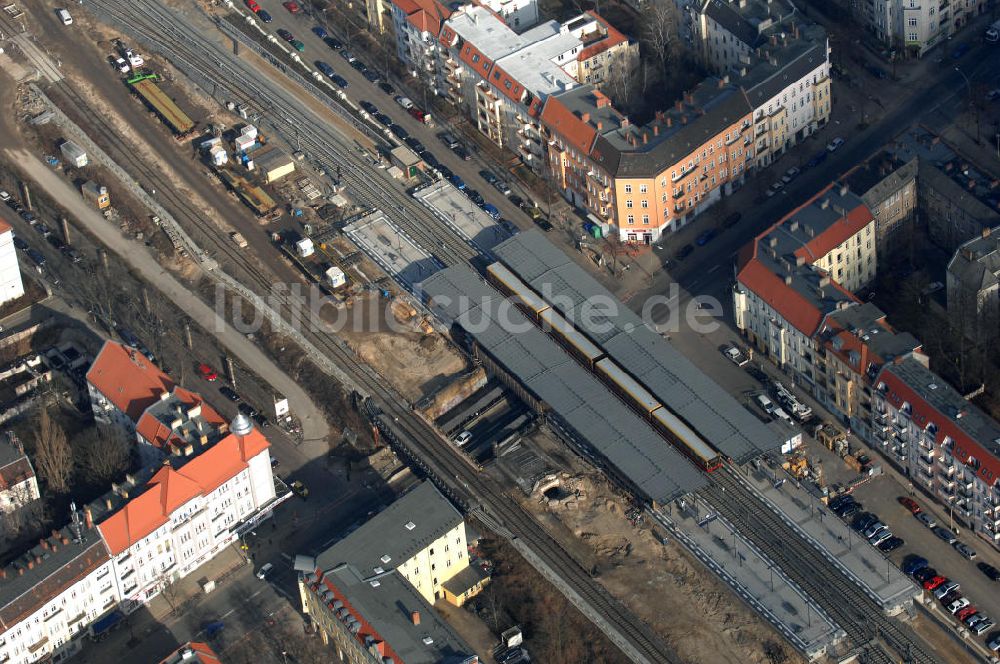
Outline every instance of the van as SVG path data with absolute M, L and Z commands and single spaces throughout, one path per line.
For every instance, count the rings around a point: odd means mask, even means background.
M 414 107 L 414 103 L 406 97 L 402 96 L 396 96 L 395 100 L 403 109 L 409 110 Z
M 759 405 L 765 413 L 770 414 L 774 413 L 776 407 L 774 403 L 765 395 L 761 394 L 756 397 L 757 401 Z
M 66 9 L 57 9 L 56 13 L 58 17 L 62 22 L 65 26 L 72 25 L 73 21 L 72 17 Z

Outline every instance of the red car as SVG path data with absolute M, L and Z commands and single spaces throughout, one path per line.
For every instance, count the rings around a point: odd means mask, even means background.
M 948 578 L 938 575 L 929 579 L 923 583 L 923 588 L 926 590 L 932 591 L 947 581 Z
M 295 14 L 300 13 L 301 9 L 297 3 L 293 1 L 288 1 L 283 3 L 283 5 L 289 13 Z
M 961 609 L 955 614 L 958 619 L 964 621 L 968 617 L 978 612 L 977 608 L 971 605 L 970 605 L 962 609 Z
M 248 9 L 257 14 L 261 9 L 258 3 L 254 0 L 245 0 L 245 3 Z
M 212 382 L 217 380 L 218 376 L 217 372 L 213 368 L 208 365 L 204 363 L 200 363 L 197 368 L 197 370 L 201 377 L 207 381 Z
M 899 497 L 898 502 L 905 507 L 914 515 L 921 513 L 922 509 L 914 499 L 907 497 Z

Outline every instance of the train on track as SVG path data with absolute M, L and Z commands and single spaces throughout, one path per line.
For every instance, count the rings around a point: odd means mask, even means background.
M 699 467 L 708 472 L 714 471 L 723 465 L 726 457 L 714 448 L 680 417 L 658 400 L 653 395 L 562 315 L 554 309 L 512 272 L 499 262 L 486 267 L 488 280 L 505 295 L 513 298 L 513 302 L 574 357 L 587 367 L 621 399 L 644 418 L 656 431 Z

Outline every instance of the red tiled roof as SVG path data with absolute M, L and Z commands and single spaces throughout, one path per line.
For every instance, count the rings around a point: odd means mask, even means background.
M 437 36 L 440 32 L 443 22 L 451 16 L 451 10 L 435 0 L 392 0 L 395 5 L 405 14 L 408 22 L 422 32 L 427 32 Z
M 122 508 L 100 523 L 98 527 L 112 554 L 116 556 L 167 522 L 172 512 L 198 495 L 207 495 L 249 466 L 248 460 L 264 451 L 270 444 L 256 428 L 245 436 L 229 435 L 176 470 L 166 465 L 150 479 L 142 493 L 128 501 Z
M 174 387 L 174 382 L 154 364 L 149 361 L 139 352 L 116 342 L 107 340 L 87 374 L 87 380 L 106 398 L 120 410 L 126 413 L 133 422 L 137 422 L 144 411 L 159 400 L 163 392 L 170 392 Z
M 27 456 L 22 456 L 12 462 L 0 468 L 0 491 L 5 491 L 11 487 L 24 481 L 34 476 L 35 474 Z
M 823 314 L 804 297 L 768 268 L 754 255 L 738 273 L 738 280 L 754 292 L 758 297 L 766 302 L 794 327 L 810 338 L 818 328 L 823 319 Z
M 939 411 L 921 397 L 906 384 L 904 380 L 894 373 L 891 365 L 880 375 L 880 379 L 887 387 L 885 399 L 897 409 L 905 402 L 911 406 L 911 419 L 922 429 L 932 422 L 938 427 L 934 439 L 939 445 L 947 436 L 954 441 L 952 456 L 958 461 L 968 466 L 973 457 L 980 463 L 976 474 L 990 486 L 994 485 L 1000 477 L 1000 459 L 984 448 L 963 430 L 947 415 Z
M 586 13 L 591 16 L 601 24 L 607 32 L 605 38 L 582 49 L 577 58 L 579 62 L 585 61 L 606 50 L 621 43 L 629 41 L 627 37 L 611 25 L 595 12 L 589 9 Z
M 555 96 L 549 96 L 545 102 L 541 112 L 541 121 L 552 131 L 558 134 L 583 154 L 588 154 L 597 136 L 597 129 L 577 116 Z
M 2 234 L 12 230 L 12 226 L 2 219 L 0 219 L 0 234 Z
M 498 90 L 504 95 L 516 103 L 520 103 L 525 91 L 522 85 L 515 79 L 498 66 L 494 65 L 487 78 L 488 83 Z
M 221 659 L 208 644 L 199 642 L 189 642 L 176 650 L 160 662 L 160 664 L 167 664 L 171 662 L 177 662 L 176 656 L 188 649 L 190 649 L 195 655 L 195 660 L 201 664 L 221 664 Z
M 847 212 L 846 216 L 839 219 L 832 224 L 822 233 L 812 239 L 803 247 L 797 249 L 794 255 L 804 257 L 809 263 L 817 260 L 839 246 L 862 229 L 874 219 L 870 210 L 867 206 L 862 204 Z M 828 187 L 822 191 L 827 191 L 831 187 Z

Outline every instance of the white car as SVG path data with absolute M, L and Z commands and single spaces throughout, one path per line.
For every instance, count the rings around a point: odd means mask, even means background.
M 724 351 L 725 356 L 738 366 L 742 367 L 750 361 L 737 346 L 733 345 L 726 348 Z
M 828 152 L 834 152 L 845 143 L 844 139 L 839 137 L 835 137 L 831 142 L 827 144 L 826 148 Z
M 467 431 L 463 431 L 454 438 L 454 442 L 457 446 L 462 447 L 466 445 L 472 438 L 471 432 Z
M 871 544 L 877 547 L 878 545 L 892 537 L 891 530 L 885 529 L 878 534 L 874 536 L 870 539 Z
M 970 601 L 964 597 L 960 597 L 955 600 L 949 604 L 946 608 L 951 614 L 955 614 L 962 609 L 970 605 Z
M 960 588 L 960 584 L 955 581 L 947 581 L 933 591 L 934 594 L 937 599 L 942 599 L 951 592 Z
M 144 58 L 140 55 L 130 50 L 126 50 L 125 56 L 128 60 L 133 69 L 142 66 L 144 63 Z
M 270 563 L 267 563 L 258 570 L 256 574 L 257 578 L 261 580 L 265 580 L 270 572 L 274 569 L 274 565 Z
M 0 190 L 0 201 L 6 202 L 10 200 L 11 199 L 11 195 L 5 190 Z
M 977 556 L 976 551 L 966 544 L 961 542 L 956 542 L 953 547 L 964 557 L 969 560 L 974 560 Z
M 992 619 L 988 617 L 984 617 L 982 620 L 974 624 L 971 629 L 975 632 L 976 635 L 981 635 L 993 627 L 994 627 L 995 623 Z

